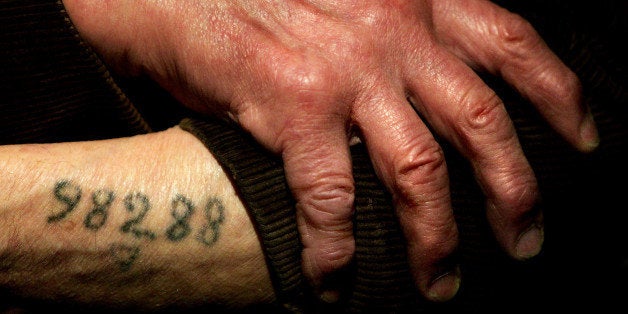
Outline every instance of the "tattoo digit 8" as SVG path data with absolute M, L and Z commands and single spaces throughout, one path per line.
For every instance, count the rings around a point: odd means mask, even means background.
M 91 230 L 97 231 L 99 229 L 104 225 L 107 219 L 108 215 L 108 210 L 112 203 L 114 199 L 114 192 L 107 190 L 99 190 L 94 192 L 92 196 L 94 207 L 88 214 L 85 218 L 84 223 L 85 227 Z
M 178 195 L 172 200 L 172 215 L 175 219 L 175 222 L 167 230 L 167 235 L 168 239 L 174 242 L 180 241 L 184 239 L 190 232 L 191 228 L 189 224 L 189 220 L 194 212 L 194 206 L 191 201 L 184 196 Z M 183 210 L 179 209 L 183 206 Z
M 224 220 L 224 214 L 225 210 L 224 206 L 219 198 L 214 197 L 209 200 L 205 207 L 205 215 L 207 223 L 200 231 L 197 238 L 200 242 L 208 246 L 212 246 L 218 239 L 220 234 L 220 226 Z

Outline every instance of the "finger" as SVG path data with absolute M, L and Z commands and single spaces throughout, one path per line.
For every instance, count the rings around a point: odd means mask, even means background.
M 270 83 L 269 96 L 258 99 L 245 99 L 237 107 L 236 117 L 241 125 L 255 136 L 256 140 L 274 152 L 282 155 L 287 182 L 296 202 L 297 223 L 303 246 L 302 258 L 303 273 L 323 301 L 333 302 L 338 296 L 341 280 L 334 280 L 342 269 L 351 261 L 355 248 L 352 222 L 354 187 L 349 149 L 348 126 L 350 108 L 337 82 L 342 79 L 325 61 L 300 54 L 286 54 L 284 50 L 274 53 L 282 59 L 272 58 L 263 63 L 262 72 Z
M 434 53 L 430 60 L 441 60 L 418 68 L 411 77 L 433 77 L 433 80 L 410 80 L 410 87 L 415 99 L 417 109 L 431 124 L 437 132 L 450 142 L 466 157 L 470 160 L 479 182 L 487 198 L 487 213 L 497 239 L 510 254 L 517 258 L 527 258 L 535 255 L 541 250 L 542 241 L 541 215 L 535 205 L 538 199 L 538 188 L 534 174 L 522 151 L 513 125 L 500 99 L 471 69 L 455 57 L 444 51 Z
M 327 116 L 318 117 L 310 115 L 303 119 L 293 119 L 293 124 L 299 125 L 298 129 L 285 131 L 283 135 L 283 157 L 288 183 L 295 197 L 299 229 L 304 247 L 303 256 L 304 272 L 324 300 L 333 302 L 338 296 L 338 283 L 326 281 L 350 262 L 355 246 L 352 231 L 352 220 L 354 193 L 354 186 L 351 167 L 347 132 L 342 121 L 330 122 Z
M 453 2 L 450 6 L 440 2 L 434 6 L 435 14 L 435 23 L 439 39 L 456 55 L 478 69 L 485 70 L 501 76 L 534 104 L 539 111 L 559 134 L 580 150 L 585 152 L 593 150 L 599 143 L 598 133 L 592 116 L 582 103 L 582 95 L 580 82 L 576 75 L 553 53 L 529 22 L 518 16 L 488 1 L 479 0 Z
M 459 288 L 460 278 L 459 269 L 452 263 L 451 256 L 457 245 L 457 231 L 451 206 L 446 166 L 442 151 L 427 128 L 404 98 L 386 95 L 363 104 L 353 112 L 354 120 L 359 127 L 378 175 L 392 193 L 397 213 L 407 241 L 409 257 L 415 281 L 423 294 L 431 300 L 440 301 L 452 298 Z

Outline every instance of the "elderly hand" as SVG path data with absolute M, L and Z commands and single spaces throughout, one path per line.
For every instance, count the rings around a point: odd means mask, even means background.
M 554 55 L 527 21 L 486 0 L 392 0 L 230 1 L 130 1 L 64 0 L 76 28 L 114 70 L 134 74 L 147 73 L 189 107 L 204 113 L 223 114 L 232 118 L 270 150 L 283 156 L 288 182 L 297 202 L 297 211 L 304 248 L 303 263 L 305 273 L 324 296 L 334 296 L 325 290 L 324 277 L 348 264 L 354 251 L 351 221 L 354 189 L 348 145 L 352 134 L 357 134 L 367 147 L 377 173 L 394 197 L 397 213 L 408 243 L 410 261 L 418 288 L 431 300 L 447 300 L 457 293 L 460 273 L 446 259 L 457 247 L 457 230 L 451 206 L 447 170 L 443 153 L 427 126 L 452 144 L 470 160 L 487 198 L 487 215 L 499 243 L 515 258 L 524 259 L 538 254 L 543 242 L 542 215 L 535 207 L 538 195 L 535 176 L 523 153 L 514 128 L 501 100 L 474 72 L 483 70 L 502 77 L 531 101 L 554 129 L 582 152 L 594 149 L 598 141 L 594 121 L 580 103 L 580 85 L 576 76 Z

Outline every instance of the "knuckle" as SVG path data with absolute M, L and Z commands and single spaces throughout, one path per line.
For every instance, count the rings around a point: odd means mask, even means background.
M 564 80 L 561 84 L 566 91 L 571 93 L 572 92 L 581 93 L 582 91 L 582 86 L 581 82 L 579 78 L 574 72 L 570 71 L 568 71 L 564 76 Z
M 275 79 L 278 86 L 279 92 L 286 93 L 290 93 L 299 97 L 295 100 L 299 103 L 312 103 L 323 93 L 329 93 L 333 88 L 333 72 L 330 67 L 323 62 L 319 61 L 312 61 L 310 62 L 298 60 L 284 63 L 279 71 L 276 71 Z
M 470 96 L 469 94 L 465 95 L 461 101 L 462 105 L 457 113 L 454 117 L 451 126 L 452 130 L 456 133 L 459 144 L 466 148 L 471 155 L 482 153 L 481 149 L 486 150 L 486 144 L 505 143 L 509 143 L 516 139 L 516 134 L 512 128 L 510 120 L 505 108 L 497 95 L 492 91 L 483 95 L 479 98 Z
M 345 265 L 348 263 L 355 250 L 355 242 L 349 237 L 336 237 L 338 238 L 333 238 L 319 247 L 317 251 L 317 263 L 323 273 L 328 273 Z
M 341 60 L 345 61 L 350 60 L 361 60 L 359 61 L 367 60 L 373 54 L 373 50 L 360 38 L 360 34 L 355 32 L 349 32 L 339 35 L 338 37 L 328 48 L 331 55 L 336 56 Z
M 415 190 L 417 186 L 423 186 L 434 182 L 442 178 L 444 174 L 445 160 L 444 154 L 440 146 L 435 141 L 431 140 L 426 143 L 417 143 L 417 141 L 412 141 L 401 150 L 393 160 L 395 169 L 394 173 L 396 180 L 396 187 L 399 192 L 410 191 Z
M 555 92 L 558 99 L 562 99 L 567 100 L 564 104 L 569 104 L 580 103 L 580 99 L 582 96 L 582 86 L 580 81 L 578 77 L 575 73 L 571 71 L 567 71 L 561 78 L 563 79 L 553 84 L 547 81 L 547 85 L 552 87 Z M 550 77 L 548 74 L 546 77 Z
M 457 123 L 462 129 L 463 135 L 469 136 L 474 135 L 477 131 L 486 130 L 491 126 L 497 125 L 504 112 L 502 110 L 502 103 L 496 93 L 492 92 L 483 95 L 478 98 L 476 93 L 472 92 L 467 92 L 462 98 L 461 102 L 462 104 L 459 115 L 461 123 Z
M 359 9 L 359 15 L 358 22 L 359 20 L 364 28 L 369 29 L 380 29 L 387 24 L 390 18 L 385 9 L 383 8 L 381 3 L 377 2 L 371 2 Z
M 512 175 L 511 179 L 507 180 L 501 184 L 502 188 L 497 196 L 499 202 L 503 204 L 502 208 L 506 208 L 509 209 L 509 213 L 504 213 L 510 215 L 514 218 L 523 215 L 533 208 L 538 198 L 538 191 L 535 179 L 521 179 L 526 176 Z
M 318 229 L 329 231 L 341 231 L 346 229 L 351 220 L 351 216 L 353 212 L 354 190 L 354 185 L 352 179 L 347 175 L 338 174 L 327 176 L 319 183 L 306 188 L 300 203 L 304 215 L 308 222 Z
M 366 29 L 376 31 L 380 34 L 382 29 L 389 29 L 399 24 L 399 13 L 411 12 L 415 9 L 412 1 L 359 1 L 359 7 L 354 6 L 353 11 L 358 13 L 358 17 L 356 20 Z
M 510 57 L 525 58 L 529 49 L 540 43 L 539 42 L 539 38 L 533 26 L 526 20 L 517 14 L 509 12 L 501 15 L 495 28 L 496 35 L 502 45 L 502 49 Z

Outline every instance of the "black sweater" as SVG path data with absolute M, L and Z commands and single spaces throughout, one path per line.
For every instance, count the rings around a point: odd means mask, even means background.
M 432 304 L 421 298 L 411 281 L 403 238 L 388 194 L 377 179 L 363 145 L 352 146 L 356 191 L 354 229 L 356 240 L 356 256 L 347 277 L 347 294 L 338 307 L 332 308 L 315 304 L 310 297 L 300 269 L 300 243 L 294 216 L 294 202 L 286 184 L 280 158 L 267 152 L 235 124 L 200 116 L 186 110 L 149 80 L 114 77 L 74 29 L 59 0 L 0 0 L 0 144 L 73 141 L 121 137 L 159 130 L 177 124 L 198 137 L 216 157 L 232 180 L 251 216 L 262 243 L 278 300 L 275 308 L 260 307 L 275 312 L 327 311 L 389 313 L 412 312 L 420 313 L 479 312 L 512 308 L 531 311 L 548 304 L 572 308 L 619 303 L 628 292 L 612 283 L 626 281 L 627 233 L 624 220 L 626 208 L 624 197 L 628 140 L 626 77 L 622 50 L 616 39 L 626 38 L 626 5 L 619 1 L 611 1 L 591 7 L 560 1 L 496 1 L 530 20 L 552 48 L 580 77 L 584 86 L 585 102 L 591 107 L 600 132 L 601 144 L 596 153 L 579 154 L 550 129 L 529 103 L 498 79 L 486 75 L 485 80 L 502 98 L 514 122 L 524 150 L 536 174 L 541 191 L 545 216 L 546 240 L 542 254 L 531 261 L 517 262 L 508 257 L 497 245 L 485 217 L 483 196 L 466 161 L 444 141 L 439 140 L 447 158 L 454 212 L 460 233 L 460 244 L 457 257 L 461 265 L 463 279 L 461 289 L 455 299 L 443 304 Z M 34 300 L 23 300 L 23 306 L 35 310 Z M 1 289 L 6 299 L 19 297 Z

